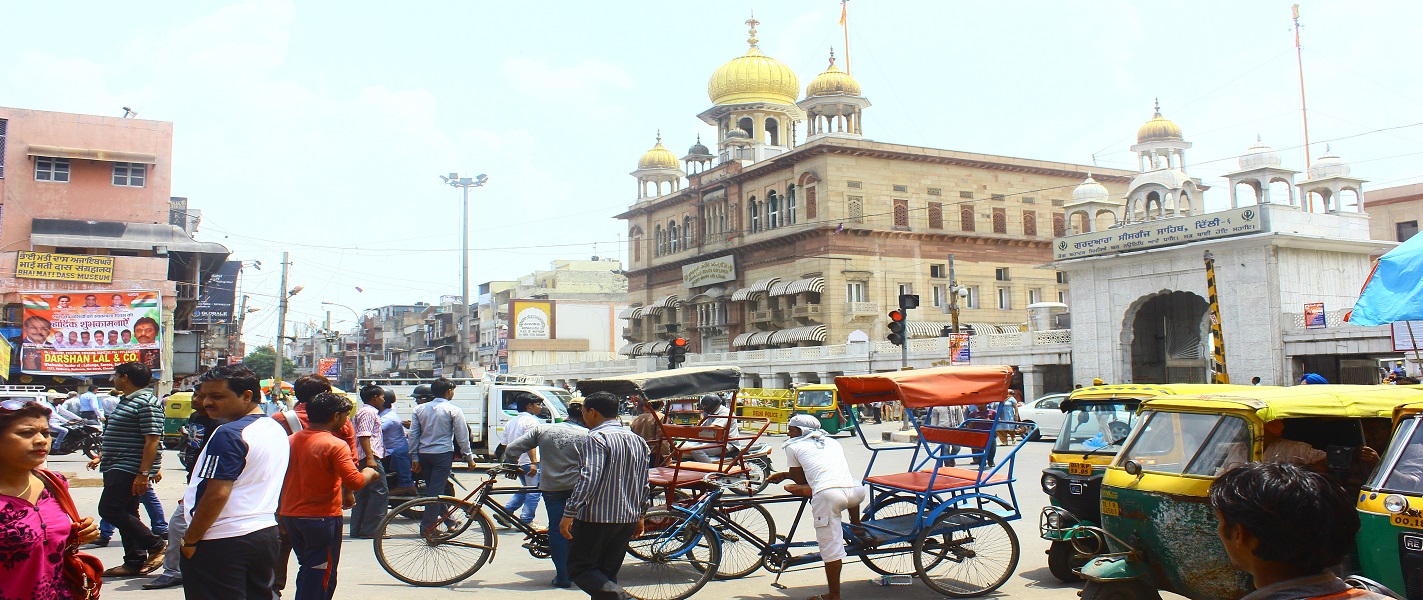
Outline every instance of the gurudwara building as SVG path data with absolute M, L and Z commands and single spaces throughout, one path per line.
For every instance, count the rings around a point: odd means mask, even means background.
M 803 88 L 791 68 L 760 51 L 753 18 L 746 52 L 714 70 L 707 87 L 711 107 L 696 116 L 711 128 L 706 145 L 700 137 L 680 159 L 659 135 L 632 173 L 639 190 L 629 209 L 616 217 L 626 221 L 629 234 L 629 304 L 623 356 L 662 355 L 673 337 L 686 337 L 694 354 L 844 345 L 849 341 L 884 341 L 887 331 L 887 312 L 897 307 L 900 294 L 918 294 L 921 306 L 909 312 L 909 338 L 937 337 L 949 322 L 949 256 L 953 254 L 961 321 L 976 333 L 1019 332 L 1030 304 L 1068 301 L 1066 276 L 1050 267 L 1053 238 L 1067 234 L 1069 210 L 1088 215 L 1105 198 L 1123 195 L 1136 172 L 922 147 L 873 140 L 861 117 L 872 106 L 860 84 L 829 57 L 828 66 Z M 840 374 L 835 368 L 808 369 L 747 384 L 782 385 Z

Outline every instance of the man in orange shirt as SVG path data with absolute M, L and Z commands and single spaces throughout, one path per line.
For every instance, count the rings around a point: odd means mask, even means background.
M 353 491 L 363 487 L 379 475 L 375 469 L 367 467 L 358 472 L 348 445 L 333 434 L 348 423 L 352 402 L 344 396 L 326 391 L 306 402 L 307 427 L 290 436 L 291 454 L 279 505 L 278 515 L 297 556 L 300 567 L 296 579 L 296 600 L 329 600 L 334 597 L 343 530 L 342 488 Z

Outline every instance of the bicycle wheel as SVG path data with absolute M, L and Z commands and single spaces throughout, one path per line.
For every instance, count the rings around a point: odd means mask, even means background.
M 882 544 L 873 548 L 863 550 L 860 556 L 862 563 L 873 571 L 882 575 L 906 575 L 916 573 L 911 554 L 913 547 L 912 541 L 897 542 Z M 919 513 L 917 498 L 904 496 L 892 496 L 875 501 L 872 512 L 875 520 L 879 520 Z
M 716 573 L 721 556 L 721 545 L 714 531 L 704 523 L 696 523 L 687 514 L 677 511 L 655 510 L 645 515 L 645 532 L 629 542 L 629 553 L 642 560 L 624 564 L 618 575 L 619 583 L 629 595 L 640 600 L 680 600 L 690 597 L 704 586 Z
M 946 511 L 935 520 L 932 526 L 921 531 L 915 543 L 913 557 L 917 574 L 931 589 L 948 596 L 961 598 L 979 596 L 995 590 L 1005 583 L 1015 570 L 1019 559 L 1019 543 L 1015 533 L 1005 520 L 993 513 L 977 508 L 960 508 Z
M 764 559 L 760 546 L 773 543 L 775 539 L 775 526 L 769 511 L 760 505 L 732 505 L 717 507 L 727 518 L 755 536 L 757 540 L 753 541 L 724 525 L 713 522 L 712 527 L 716 531 L 721 542 L 721 558 L 715 576 L 719 579 L 733 579 L 743 577 L 752 573 L 762 566 Z
M 389 512 L 379 524 L 374 541 L 375 554 L 382 568 L 399 580 L 417 586 L 446 586 L 464 580 L 480 569 L 491 556 L 497 543 L 493 525 L 477 505 L 450 497 L 437 498 L 431 497 L 412 500 Z M 420 518 L 407 518 L 407 514 L 425 514 L 426 510 L 444 516 L 444 521 L 435 525 L 429 533 L 424 532 Z

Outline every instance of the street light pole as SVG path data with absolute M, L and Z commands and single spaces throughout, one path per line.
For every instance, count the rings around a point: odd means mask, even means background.
M 467 358 L 469 354 L 469 281 L 468 259 L 469 229 L 468 225 L 469 201 L 469 190 L 473 187 L 482 187 L 488 180 L 488 175 L 481 174 L 472 179 L 467 177 L 461 178 L 456 172 L 441 177 L 448 185 L 462 189 L 461 228 L 462 232 L 461 253 L 461 305 L 459 313 L 460 319 L 458 330 L 459 334 L 457 367 L 455 377 L 466 376 L 471 372 L 468 368 Z
M 357 326 L 361 328 L 361 332 L 363 336 L 365 332 L 364 327 L 364 321 L 359 314 L 352 308 L 343 304 L 325 301 L 320 304 L 330 306 L 334 306 L 344 308 L 352 313 L 356 320 Z M 358 343 L 356 360 L 355 379 L 359 380 L 362 376 L 361 367 L 361 363 L 362 353 L 360 349 L 360 343 Z M 329 321 L 329 310 L 328 312 L 328 323 Z M 344 347 L 341 349 L 344 351 Z
M 279 291 L 278 334 L 274 347 L 276 358 L 273 376 L 273 391 L 274 397 L 281 397 L 281 388 L 283 365 L 286 317 L 290 297 L 295 295 L 302 290 L 304 286 L 296 286 L 288 291 L 287 284 L 290 264 L 289 257 L 289 252 L 283 252 L 281 287 Z

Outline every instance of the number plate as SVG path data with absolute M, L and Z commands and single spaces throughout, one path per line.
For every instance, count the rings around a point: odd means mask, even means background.
M 1418 517 L 1402 515 L 1391 515 L 1391 523 L 1396 526 L 1418 529 L 1423 529 L 1423 517 Z
M 1071 462 L 1068 466 L 1068 471 L 1070 475 L 1090 476 L 1093 472 L 1093 466 L 1091 463 L 1081 462 Z
M 1118 502 L 1103 500 L 1101 503 L 1101 511 L 1103 515 L 1112 516 L 1119 516 L 1120 511 Z

